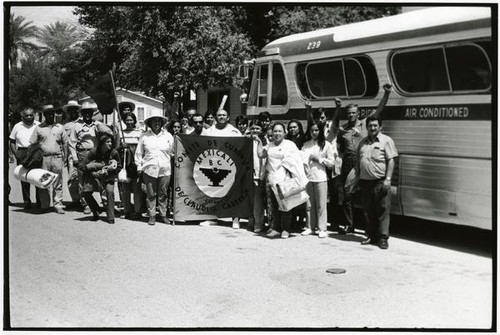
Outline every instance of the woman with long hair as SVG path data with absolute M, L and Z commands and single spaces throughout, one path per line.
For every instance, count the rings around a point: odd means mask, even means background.
M 92 193 L 104 189 L 107 197 L 107 217 L 105 221 L 111 224 L 115 223 L 114 214 L 114 207 L 115 203 L 114 192 L 114 185 L 118 172 L 122 167 L 120 157 L 118 151 L 114 147 L 114 139 L 112 135 L 108 134 L 102 134 L 98 139 L 97 147 L 89 152 L 86 158 L 80 168 L 83 172 L 83 195 L 93 214 L 93 220 L 99 220 L 100 208 Z
M 317 119 L 310 124 L 306 133 L 306 141 L 301 149 L 307 159 L 308 159 L 309 167 L 307 174 L 309 181 L 306 188 L 309 198 L 306 211 L 307 215 L 307 227 L 301 234 L 305 236 L 317 232 L 320 238 L 327 237 L 327 194 L 328 190 L 327 181 L 327 173 L 326 168 L 333 168 L 335 161 L 335 152 L 331 143 L 325 140 L 324 129 L 324 124 Z
M 302 124 L 301 122 L 295 119 L 293 119 L 288 122 L 287 129 L 287 134 L 285 138 L 295 143 L 299 149 L 299 151 L 302 147 L 305 140 L 304 139 L 305 135 Z

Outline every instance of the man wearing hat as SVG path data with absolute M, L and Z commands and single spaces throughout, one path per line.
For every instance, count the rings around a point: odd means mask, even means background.
M 30 138 L 30 144 L 39 143 L 42 151 L 43 159 L 42 168 L 46 170 L 54 173 L 58 176 L 53 185 L 53 202 L 56 213 L 61 214 L 65 214 L 62 203 L 63 197 L 62 174 L 65 158 L 68 154 L 68 139 L 65 131 L 62 125 L 55 122 L 55 108 L 46 108 L 43 110 L 44 122 L 36 126 Z M 45 196 L 48 198 L 48 190 L 42 189 L 40 192 L 42 197 Z
M 82 190 L 80 190 L 79 186 L 78 177 L 78 173 L 77 169 L 73 164 L 73 160 L 71 155 L 67 156 L 68 175 L 69 177 L 67 182 L 68 188 L 72 202 L 71 207 L 78 208 L 81 204 L 81 198 L 80 194 Z M 71 131 L 74 127 L 79 116 L 79 111 L 81 107 L 77 101 L 72 100 L 62 107 L 62 109 L 67 118 L 66 122 L 63 126 L 65 131 L 68 138 L 70 138 Z
M 140 176 L 146 187 L 146 201 L 149 217 L 149 225 L 155 225 L 156 207 L 157 200 L 158 200 L 160 216 L 163 223 L 168 223 L 167 213 L 168 195 L 168 188 L 172 171 L 171 168 L 171 158 L 173 154 L 174 138 L 168 131 L 163 128 L 167 120 L 160 109 L 154 109 L 149 117 L 145 119 L 145 123 L 149 129 L 142 135 L 137 146 L 134 159 Z
M 96 147 L 98 136 L 104 133 L 113 134 L 110 128 L 100 121 L 94 121 L 92 118 L 97 109 L 97 105 L 89 102 L 84 102 L 81 107 L 80 112 L 82 117 L 76 121 L 74 127 L 71 129 L 69 141 L 69 147 L 72 161 L 75 168 L 78 168 L 79 163 L 84 161 L 91 150 Z M 83 197 L 81 197 L 81 202 L 84 207 L 84 214 L 90 214 L 91 212 L 90 208 L 86 203 Z M 81 191 L 83 188 L 83 173 L 79 168 L 78 171 L 78 178 Z
M 19 166 L 27 154 L 31 136 L 35 128 L 39 123 L 35 118 L 34 110 L 31 108 L 24 108 L 21 112 L 21 121 L 15 124 L 9 136 L 9 143 L 11 151 L 16 158 L 17 164 Z M 30 191 L 31 183 L 21 181 L 22 194 L 25 210 L 31 209 L 32 204 L 31 202 Z M 36 199 L 37 207 L 40 206 L 39 188 L 36 188 Z

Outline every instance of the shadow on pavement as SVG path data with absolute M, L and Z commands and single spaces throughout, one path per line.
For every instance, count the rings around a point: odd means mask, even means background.
M 395 216 L 391 216 L 390 235 L 399 238 L 464 252 L 486 257 L 491 257 L 495 249 L 495 238 L 492 231 L 485 230 L 476 228 L 419 219 L 415 218 Z

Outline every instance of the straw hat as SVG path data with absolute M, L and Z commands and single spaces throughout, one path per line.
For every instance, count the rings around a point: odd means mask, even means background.
M 78 104 L 78 102 L 73 100 L 69 100 L 67 104 L 62 107 L 62 109 L 65 113 L 69 110 L 67 109 L 74 109 L 79 110 L 82 106 Z
M 150 114 L 144 121 L 145 124 L 149 127 L 150 127 L 149 122 L 154 118 L 160 118 L 162 121 L 162 126 L 166 124 L 168 121 L 168 120 L 163 114 L 162 110 L 160 109 L 155 108 L 153 109 L 152 109 Z
M 92 113 L 97 110 L 97 104 L 88 102 L 89 101 L 85 101 L 82 105 L 80 111 L 80 113 L 83 113 L 88 111 L 92 111 Z

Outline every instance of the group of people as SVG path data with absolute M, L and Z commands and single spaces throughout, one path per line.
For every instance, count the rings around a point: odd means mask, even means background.
M 161 221 L 168 224 L 174 193 L 170 184 L 173 173 L 174 136 L 180 133 L 207 136 L 247 136 L 253 138 L 254 179 L 253 215 L 248 218 L 248 229 L 272 237 L 289 238 L 293 222 L 302 226 L 302 236 L 317 234 L 321 239 L 327 236 L 328 196 L 335 209 L 335 225 L 341 234 L 354 233 L 352 196 L 355 191 L 360 190 L 363 217 L 366 225 L 366 237 L 361 244 L 375 244 L 384 250 L 388 247 L 391 194 L 390 189 L 397 151 L 391 138 L 381 133 L 381 116 L 391 91 L 391 84 L 385 84 L 383 97 L 377 109 L 361 120 L 357 105 L 346 105 L 347 123 L 341 126 L 339 120 L 342 102 L 337 98 L 334 114 L 329 116 L 323 108 L 313 109 L 310 102 L 305 102 L 308 118 L 306 132 L 299 120 L 290 120 L 287 125 L 281 122 L 274 122 L 268 112 L 261 113 L 257 118 L 250 120 L 240 115 L 232 126 L 229 121 L 229 113 L 223 109 L 203 115 L 191 108 L 178 120 L 168 120 L 160 110 L 154 110 L 144 121 L 146 129 L 138 129 L 133 102 L 119 103 L 120 123 L 114 130 L 95 118 L 97 105 L 86 103 L 80 105 L 74 100 L 62 108 L 69 117 L 63 125 L 55 121 L 53 108 L 43 109 L 44 122 L 34 121 L 34 110 L 28 107 L 21 112 L 22 120 L 13 127 L 10 136 L 10 148 L 20 165 L 25 157 L 28 147 L 34 143 L 39 143 L 43 153 L 43 168 L 60 176 L 53 186 L 53 202 L 55 213 L 64 214 L 62 199 L 62 170 L 67 165 L 68 173 L 68 187 L 74 208 L 80 208 L 95 220 L 99 220 L 101 207 L 93 196 L 95 192 L 100 193 L 108 224 L 115 222 L 115 185 L 117 180 L 123 207 L 123 217 L 127 219 L 139 219 L 146 208 L 149 226 L 155 224 L 157 210 Z M 270 183 L 277 171 L 288 165 L 289 169 L 301 169 L 307 179 L 305 190 L 308 196 L 307 202 L 292 209 L 284 209 Z M 27 210 L 33 206 L 30 201 L 29 184 L 22 182 L 24 206 Z M 199 223 L 203 226 L 217 224 L 217 216 Z M 240 219 L 235 212 L 232 222 L 233 228 L 240 228 Z M 39 193 L 48 191 L 37 189 L 37 206 L 39 206 Z

